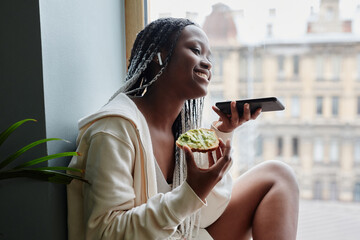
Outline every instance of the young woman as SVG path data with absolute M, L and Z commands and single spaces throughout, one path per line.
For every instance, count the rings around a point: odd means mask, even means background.
M 206 35 L 199 26 L 186 19 L 167 18 L 154 21 L 138 34 L 133 47 L 125 85 L 117 92 L 104 107 L 94 114 L 79 121 L 78 151 L 83 155 L 72 158 L 70 166 L 85 169 L 85 176 L 91 184 L 74 181 L 68 186 L 68 217 L 69 239 L 250 239 L 263 239 L 290 240 L 296 238 L 298 207 L 298 187 L 293 173 L 284 163 L 269 161 L 256 167 L 240 177 L 233 184 L 228 170 L 232 162 L 230 140 L 233 130 L 248 120 L 258 118 L 261 108 L 251 116 L 248 104 L 244 106 L 244 114 L 239 118 L 234 101 L 231 107 L 232 116 L 227 116 L 214 106 L 213 110 L 219 115 L 219 119 L 211 126 L 224 141 L 220 141 L 220 148 L 213 154 L 193 154 L 189 148 L 182 150 L 176 147 L 175 141 L 179 135 L 187 130 L 200 127 L 203 98 L 207 93 L 207 88 L 211 79 L 211 53 Z

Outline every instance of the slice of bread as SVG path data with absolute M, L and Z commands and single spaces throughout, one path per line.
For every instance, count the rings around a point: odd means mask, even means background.
M 198 129 L 192 129 L 180 135 L 176 142 L 176 145 L 181 148 L 185 147 L 183 146 L 188 146 L 191 150 L 193 152 L 207 152 L 216 150 L 219 146 L 219 140 L 214 130 L 210 129 L 200 128 Z

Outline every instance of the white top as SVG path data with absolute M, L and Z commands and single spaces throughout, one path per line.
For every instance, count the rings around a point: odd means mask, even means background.
M 153 161 L 155 161 L 155 165 L 156 175 L 157 185 L 158 193 L 163 193 L 170 192 L 172 187 L 171 184 L 168 184 L 158 164 L 156 160 Z

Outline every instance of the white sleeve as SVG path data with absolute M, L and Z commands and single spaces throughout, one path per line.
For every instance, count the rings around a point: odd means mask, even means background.
M 133 170 L 135 155 L 136 153 L 130 144 L 110 134 L 104 133 L 99 133 L 92 137 L 87 156 L 86 178 L 90 181 L 91 185 L 84 185 L 84 210 L 86 229 L 86 239 L 164 239 L 170 236 L 176 231 L 177 227 L 186 217 L 200 209 L 204 204 L 193 191 L 186 181 L 180 186 L 172 191 L 165 194 L 160 193 L 149 199 L 146 203 L 139 206 L 135 206 L 135 194 L 133 186 Z

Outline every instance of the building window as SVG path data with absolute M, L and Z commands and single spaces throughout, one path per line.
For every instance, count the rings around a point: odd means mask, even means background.
M 314 184 L 314 194 L 313 198 L 317 200 L 321 200 L 322 198 L 322 194 L 323 190 L 322 181 L 321 183 L 318 179 Z
M 282 137 L 278 137 L 277 140 L 277 156 L 282 156 L 283 154 L 283 139 Z
M 285 74 L 284 69 L 284 65 L 285 57 L 283 55 L 279 55 L 277 58 L 278 66 L 278 79 L 280 80 L 284 80 Z
M 299 117 L 300 115 L 300 98 L 297 96 L 292 96 L 291 101 L 291 113 L 292 117 Z
M 294 55 L 293 58 L 293 73 L 296 78 L 299 74 L 299 57 L 298 55 Z
M 358 96 L 357 99 L 357 115 L 360 115 L 360 96 Z
M 354 160 L 355 164 L 360 164 L 360 139 L 357 139 L 354 144 Z
M 339 160 L 339 141 L 336 139 L 332 139 L 330 143 L 330 162 L 333 163 L 337 163 Z
M 267 37 L 272 37 L 273 35 L 273 25 L 270 23 L 268 23 L 266 27 L 267 29 Z
M 359 202 L 360 202 L 360 182 L 357 182 L 354 187 L 354 201 Z
M 316 96 L 316 114 L 318 115 L 322 115 L 323 113 L 323 98 L 322 96 L 318 96 L 317 98 Z
M 337 96 L 333 96 L 332 99 L 332 115 L 334 116 L 338 116 L 339 114 L 339 97 Z
M 263 81 L 262 80 L 262 60 L 260 56 L 256 56 L 254 59 L 254 81 L 259 82 Z
M 357 58 L 357 80 L 360 81 L 360 53 L 358 53 Z
M 292 156 L 297 157 L 299 156 L 299 141 L 298 137 L 293 137 L 292 140 Z
M 323 57 L 319 56 L 316 59 L 316 80 L 318 81 L 320 81 L 325 80 L 323 78 L 324 64 Z
M 324 148 L 322 139 L 315 139 L 314 144 L 314 162 L 319 163 L 323 161 L 324 153 Z
M 341 58 L 338 56 L 333 56 L 332 61 L 333 76 L 332 80 L 335 81 L 339 81 L 340 77 L 341 67 Z
M 213 70 L 214 77 L 218 77 L 222 78 L 223 74 L 223 63 L 224 59 L 223 54 L 219 53 L 214 60 L 214 64 L 215 62 Z

